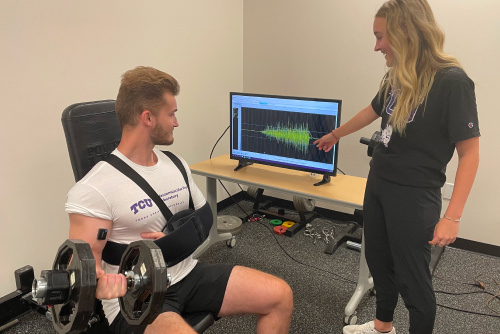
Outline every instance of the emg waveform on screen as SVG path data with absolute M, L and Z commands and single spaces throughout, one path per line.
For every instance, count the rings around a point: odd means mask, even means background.
M 312 142 L 330 131 L 329 128 L 333 128 L 335 117 L 329 116 L 321 116 L 303 113 L 294 113 L 272 110 L 266 110 L 248 109 L 242 108 L 241 133 L 241 144 L 243 150 L 305 160 L 322 162 L 331 161 L 332 157 L 331 155 L 317 149 Z
M 287 148 L 293 148 L 299 151 L 304 154 L 306 154 L 311 140 L 313 138 L 308 128 L 307 124 L 293 124 L 280 122 L 274 126 L 267 125 L 265 129 L 260 132 L 269 138 L 273 138 L 279 143 L 283 144 L 287 146 Z

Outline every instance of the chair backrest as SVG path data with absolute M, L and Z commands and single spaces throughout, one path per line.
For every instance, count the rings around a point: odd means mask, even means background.
M 64 110 L 61 119 L 64 131 L 75 180 L 78 181 L 87 174 L 96 163 L 107 158 L 112 151 L 117 147 L 121 139 L 121 127 L 115 112 L 115 100 L 103 100 L 90 102 L 78 103 L 71 105 Z

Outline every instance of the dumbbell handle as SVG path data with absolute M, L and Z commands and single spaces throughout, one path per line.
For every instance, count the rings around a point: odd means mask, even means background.
M 133 271 L 125 271 L 124 274 L 127 280 L 127 289 L 130 291 L 136 290 L 140 289 L 145 286 L 149 283 L 149 277 L 147 276 L 143 276 L 138 274 Z
M 360 143 L 367 145 L 371 144 L 370 143 L 370 139 L 363 137 L 360 138 Z

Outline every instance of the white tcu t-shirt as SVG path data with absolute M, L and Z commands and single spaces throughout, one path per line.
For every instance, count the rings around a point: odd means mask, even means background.
M 142 239 L 140 233 L 145 232 L 157 232 L 162 230 L 166 224 L 166 220 L 156 205 L 142 189 L 134 182 L 107 162 L 100 161 L 69 191 L 65 208 L 66 212 L 112 221 L 112 227 L 107 236 L 109 241 L 126 244 Z M 170 211 L 174 214 L 189 207 L 189 192 L 181 173 L 172 161 L 163 153 L 155 147 L 154 152 L 158 158 L 158 163 L 154 166 L 146 167 L 135 164 L 115 149 L 113 153 L 124 161 L 142 176 L 162 198 Z M 179 282 L 195 267 L 197 260 L 189 257 L 176 265 L 167 269 L 172 277 L 172 284 Z M 206 202 L 204 197 L 192 179 L 190 171 L 185 161 L 179 157 L 185 167 L 188 177 L 193 203 L 196 209 L 202 207 Z M 120 311 L 118 299 L 102 300 L 103 308 L 110 325 Z M 118 273 L 118 267 L 102 261 L 103 270 L 107 273 Z

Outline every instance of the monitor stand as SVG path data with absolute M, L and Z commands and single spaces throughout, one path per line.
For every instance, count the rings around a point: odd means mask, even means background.
M 314 184 L 314 186 L 319 186 L 325 184 L 330 183 L 331 177 L 328 175 L 323 175 L 323 179 L 319 182 Z
M 234 168 L 234 171 L 237 171 L 242 168 L 253 164 L 252 162 L 247 162 L 239 161 L 237 167 Z

